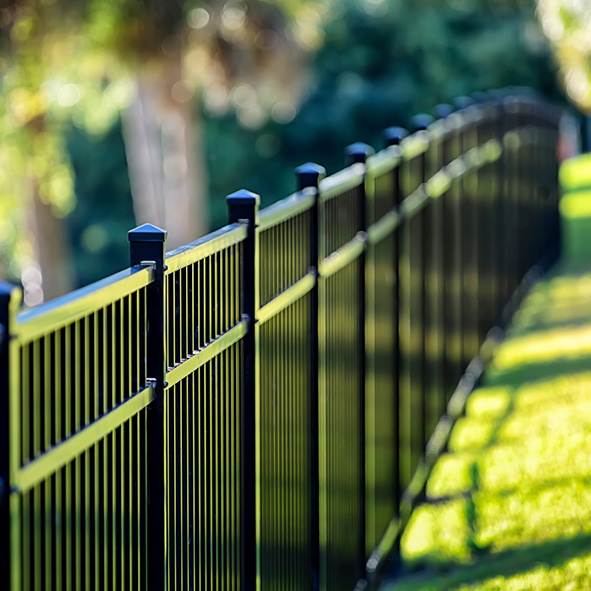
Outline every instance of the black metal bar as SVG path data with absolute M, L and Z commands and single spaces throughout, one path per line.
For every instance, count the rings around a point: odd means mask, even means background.
M 368 369 L 374 366 L 367 361 L 366 332 L 367 323 L 375 320 L 375 309 L 373 300 L 371 301 L 372 309 L 368 308 L 367 287 L 368 258 L 369 254 L 367 239 L 368 216 L 367 182 L 365 173 L 359 205 L 359 226 L 365 241 L 364 251 L 360 258 L 360 267 L 358 279 L 359 303 L 358 314 L 360 319 L 358 334 L 358 343 L 359 349 L 362 353 L 360 364 L 361 383 L 360 388 L 360 407 L 362 411 L 358 417 L 359 421 L 358 425 L 361 441 L 359 462 L 361 483 L 360 482 L 361 529 L 359 537 L 359 554 L 361 558 L 361 570 L 363 571 L 366 556 L 370 555 L 372 548 L 366 548 L 367 525 L 366 504 L 366 475 L 365 458 L 366 436 L 366 392 L 368 377 Z M 374 153 L 374 148 L 360 141 L 345 147 L 345 165 L 362 164 L 366 172 L 366 159 Z M 375 375 L 369 379 L 375 380 Z M 376 264 L 374 259 L 372 265 Z
M 154 281 L 147 287 L 147 321 L 148 319 L 146 362 L 148 377 L 154 380 L 155 398 L 151 404 L 147 416 L 148 472 L 147 476 L 148 496 L 148 540 L 147 544 L 148 564 L 148 588 L 159 591 L 168 587 L 166 558 L 167 554 L 167 527 L 165 521 L 166 493 L 167 480 L 166 473 L 166 427 L 164 413 L 164 404 L 166 372 L 164 263 L 167 232 L 150 224 L 145 224 L 128 232 L 128 239 L 130 243 L 130 263 L 132 267 L 137 265 L 154 266 Z
M 0 281 L 0 582 L 0 586 L 7 589 L 14 589 L 15 579 L 18 580 L 17 573 L 11 570 L 11 554 L 18 554 L 18 549 L 11 547 L 10 481 L 10 459 L 11 451 L 16 442 L 12 443 L 11 438 L 12 429 L 17 425 L 11 425 L 10 416 L 11 373 L 10 368 L 10 342 L 14 319 L 14 301 L 19 290 L 10 284 Z M 18 518 L 14 514 L 13 519 Z
M 411 236 L 411 240 L 415 240 L 418 247 L 418 258 L 421 268 L 419 280 L 420 284 L 418 314 L 420 318 L 420 358 L 417 367 L 421 381 L 420 389 L 422 398 L 420 424 L 420 434 L 418 439 L 422 444 L 420 449 L 416 450 L 418 455 L 423 453 L 430 435 L 428 428 L 428 424 L 430 401 L 431 372 L 430 372 L 427 347 L 427 336 L 429 331 L 428 298 L 427 277 L 430 263 L 428 243 L 431 237 L 429 233 L 431 229 L 429 218 L 431 214 L 432 204 L 428 203 L 419 213 L 415 214 L 416 219 L 413 234 L 418 232 L 418 236 Z M 411 118 L 410 124 L 412 133 L 428 134 L 428 128 L 434 118 L 424 112 Z M 418 156 L 419 160 L 417 186 L 424 186 L 427 179 L 427 152 L 425 151 Z M 413 272 L 412 267 L 410 275 L 412 278 Z M 413 321 L 411 316 L 411 326 Z
M 400 330 L 400 254 L 403 247 L 403 232 L 400 226 L 396 230 L 394 246 L 394 269 L 393 269 L 395 285 L 393 303 L 393 311 L 396 324 L 395 329 L 394 355 L 392 361 L 395 371 L 396 380 L 395 397 L 395 414 L 392 418 L 396 426 L 396 472 L 397 476 L 393 491 L 396 513 L 399 514 L 400 502 L 402 496 L 401 475 L 400 415 L 400 371 L 401 365 Z M 405 128 L 398 126 L 393 126 L 384 130 L 383 135 L 385 147 L 399 146 L 401 141 L 408 136 L 408 132 Z M 403 194 L 401 186 L 401 168 L 399 164 L 394 170 L 392 204 L 399 213 L 403 199 Z M 399 559 L 400 546 L 398 537 L 394 550 Z
M 256 409 L 258 381 L 258 360 L 256 314 L 259 308 L 258 251 L 258 242 L 257 231 L 260 196 L 244 189 L 227 196 L 227 200 L 229 223 L 241 222 L 248 225 L 248 234 L 244 244 L 244 257 L 242 262 L 243 284 L 243 310 L 249 321 L 249 330 L 243 341 L 244 354 L 243 413 L 242 417 L 241 460 L 241 524 L 242 538 L 241 542 L 242 570 L 242 587 L 244 591 L 255 591 L 259 564 L 259 557 L 257 549 L 258 537 L 258 520 L 256 469 L 257 457 Z
M 311 460 L 309 468 L 311 491 L 310 529 L 313 542 L 311 573 L 311 587 L 313 591 L 318 591 L 320 587 L 320 558 L 319 535 L 319 462 L 318 433 L 318 396 L 320 376 L 319 351 L 319 301 L 318 278 L 319 254 L 319 182 L 326 174 L 324 168 L 314 163 L 307 163 L 296 168 L 297 191 L 312 190 L 315 199 L 311 218 L 311 235 L 310 266 L 314 271 L 316 279 L 314 288 L 311 293 L 310 331 L 311 335 L 311 371 L 312 381 L 310 385 L 311 393 L 311 413 L 310 420 L 311 442 Z

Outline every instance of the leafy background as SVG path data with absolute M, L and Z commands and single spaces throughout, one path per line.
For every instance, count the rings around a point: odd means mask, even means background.
M 202 100 L 205 151 L 207 155 L 209 198 L 208 226 L 212 229 L 225 224 L 225 195 L 243 186 L 261 194 L 263 205 L 286 196 L 294 190 L 293 168 L 305 161 L 316 161 L 332 172 L 342 166 L 343 147 L 354 141 L 365 141 L 379 149 L 381 130 L 390 125 L 404 125 L 411 115 L 470 92 L 515 85 L 532 87 L 555 101 L 564 101 L 557 84 L 550 50 L 537 23 L 532 2 L 513 0 L 455 0 L 447 2 L 432 0 L 346 0 L 334 2 L 325 21 L 322 44 L 312 60 L 301 105 L 291 122 L 269 121 L 256 128 L 244 127 L 234 111 L 212 113 Z M 65 218 L 77 285 L 84 285 L 126 266 L 128 257 L 127 230 L 135 226 L 120 123 L 118 119 L 111 126 L 96 126 L 99 131 L 64 120 L 66 145 L 75 179 L 75 203 Z

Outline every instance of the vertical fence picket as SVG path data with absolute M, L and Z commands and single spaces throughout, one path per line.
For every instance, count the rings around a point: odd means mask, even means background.
M 367 404 L 368 398 L 368 390 L 375 387 L 375 359 L 369 358 L 366 338 L 375 322 L 375 297 L 373 282 L 371 274 L 375 266 L 375 250 L 368 247 L 367 235 L 368 223 L 367 178 L 367 158 L 374 153 L 373 147 L 361 142 L 357 142 L 345 148 L 345 165 L 351 165 L 358 164 L 364 167 L 364 179 L 361 186 L 362 194 L 358 204 L 359 208 L 358 214 L 360 221 L 359 225 L 365 241 L 364 250 L 360 257 L 360 267 L 358 278 L 359 305 L 357 313 L 360 320 L 358 330 L 358 342 L 359 350 L 363 352 L 361 360 L 360 373 L 362 377 L 360 388 L 360 412 L 358 427 L 362 444 L 360 451 L 360 475 L 361 481 L 359 485 L 360 496 L 359 503 L 362 508 L 359 538 L 359 551 L 362 565 L 373 548 L 366 547 L 367 525 L 367 484 L 366 453 L 368 437 L 373 437 L 372 425 L 368 425 L 366 419 L 368 412 Z

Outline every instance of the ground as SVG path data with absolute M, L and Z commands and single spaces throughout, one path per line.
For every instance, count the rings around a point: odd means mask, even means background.
M 438 590 L 462 591 L 525 590 L 591 590 L 591 193 L 586 190 L 591 183 L 591 158 L 585 157 L 563 167 L 560 177 L 566 193 L 562 200 L 564 244 L 562 261 L 529 293 L 485 373 L 483 384 L 468 399 L 465 416 L 454 426 L 447 452 L 439 459 L 427 484 L 427 501 L 416 508 L 402 539 L 403 574 L 383 584 L 382 591 Z

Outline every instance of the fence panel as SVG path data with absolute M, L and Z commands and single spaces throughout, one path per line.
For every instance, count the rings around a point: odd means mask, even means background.
M 19 376 L 10 396 L 14 411 L 19 417 L 18 425 L 11 425 L 11 445 L 18 450 L 13 473 L 13 504 L 18 515 L 19 539 L 12 539 L 12 589 L 108 589 L 147 588 L 147 451 L 146 408 L 155 395 L 146 370 L 146 301 L 148 287 L 152 281 L 152 271 L 135 269 L 118 275 L 91 290 L 85 290 L 17 317 L 14 335 L 19 342 L 14 351 Z
M 312 253 L 316 195 L 300 193 L 267 209 L 260 219 L 258 231 L 260 248 L 257 263 L 260 269 L 261 306 L 257 314 L 259 327 L 258 342 L 260 359 L 259 428 L 260 489 L 258 502 L 260 527 L 260 590 L 271 591 L 278 589 L 310 590 L 313 584 L 313 558 L 317 529 L 313 507 L 315 496 L 312 467 L 317 429 L 314 421 L 318 415 L 311 409 L 317 404 L 315 392 L 315 330 L 313 307 L 316 278 Z
M 365 443 L 366 453 L 365 476 L 366 534 L 365 552 L 367 557 L 381 540 L 393 516 L 398 510 L 398 380 L 399 364 L 398 313 L 398 253 L 400 216 L 399 207 L 400 193 L 399 176 L 400 151 L 396 146 L 367 161 L 366 193 L 368 211 L 373 212 L 369 219 L 366 265 L 366 383 L 365 399 L 366 429 Z
M 320 257 L 319 270 L 319 463 L 320 537 L 320 581 L 322 589 L 337 590 L 350 586 L 361 576 L 364 560 L 364 398 L 364 345 L 363 300 L 364 270 L 361 257 L 364 251 L 363 224 L 364 208 L 363 167 L 355 166 L 325 180 L 320 187 L 319 218 Z
M 403 216 L 399 264 L 400 284 L 400 352 L 401 356 L 400 379 L 400 489 L 406 489 L 419 462 L 426 438 L 425 425 L 426 392 L 425 335 L 425 285 L 424 281 L 426 240 L 425 231 L 425 210 L 429 206 L 428 197 L 424 191 L 425 169 L 425 152 L 429 146 L 427 133 L 422 131 L 403 140 L 400 145 L 402 151 L 401 174 L 402 195 L 401 212 Z
M 244 225 L 234 224 L 192 244 L 169 253 L 166 259 L 166 305 L 167 381 L 164 394 L 166 517 L 166 578 L 169 589 L 240 589 L 242 573 L 242 440 L 244 433 L 243 340 L 249 327 L 243 317 L 243 272 L 244 242 L 248 234 Z

